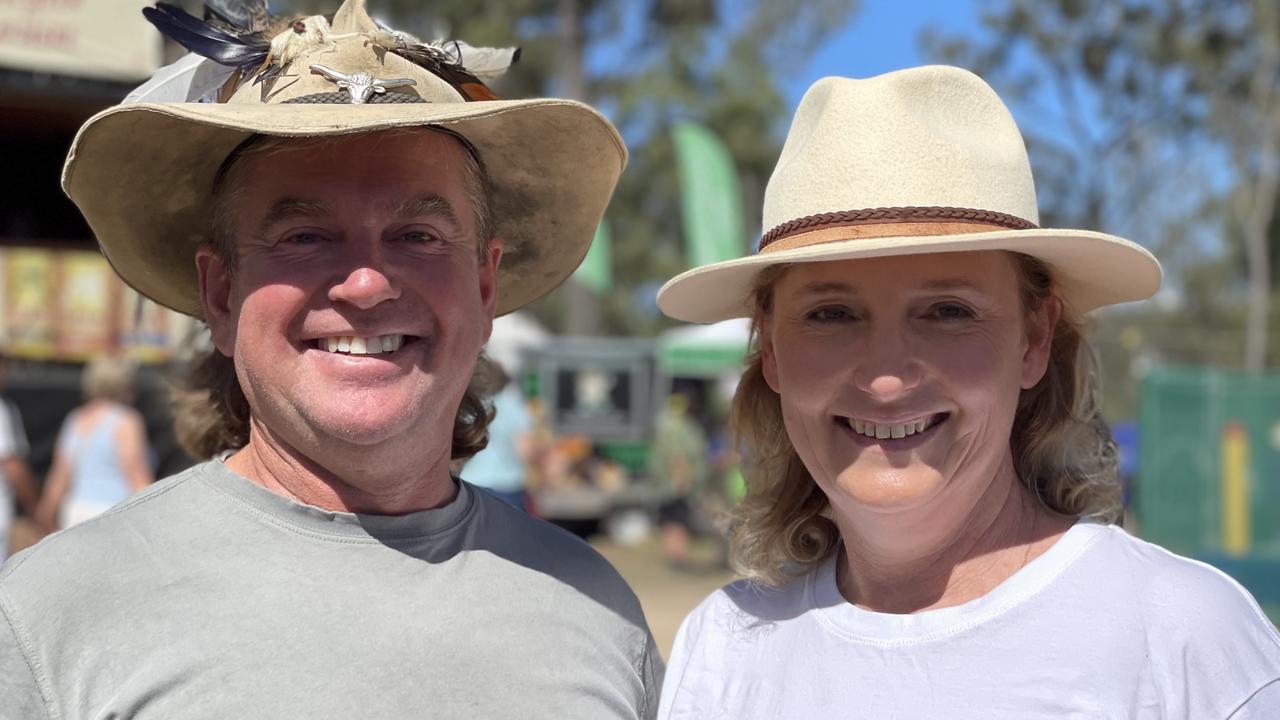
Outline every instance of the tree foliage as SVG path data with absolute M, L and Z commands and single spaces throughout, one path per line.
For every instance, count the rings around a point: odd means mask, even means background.
M 1269 307 L 1278 303 L 1270 270 L 1280 258 L 1280 223 L 1276 223 L 1277 167 L 1280 163 L 1280 9 L 1273 0 L 999 0 L 988 4 L 982 20 L 988 32 L 981 41 L 935 34 L 925 40 L 938 58 L 969 67 L 990 80 L 1018 109 L 1036 172 L 1046 224 L 1107 230 L 1138 240 L 1160 256 L 1176 303 L 1121 314 L 1115 325 L 1129 330 L 1122 350 L 1159 360 L 1261 368 L 1266 358 Z M 1270 342 L 1270 363 L 1280 365 L 1280 348 Z

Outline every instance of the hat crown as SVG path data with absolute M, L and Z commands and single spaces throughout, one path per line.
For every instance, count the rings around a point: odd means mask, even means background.
M 322 16 L 312 16 L 296 21 L 272 40 L 272 53 L 276 62 L 283 62 L 283 68 L 276 77 L 244 82 L 227 99 L 227 103 L 270 103 L 323 102 L 333 102 L 332 96 L 360 94 L 358 82 L 351 86 L 340 86 L 331 73 L 318 73 L 311 68 L 318 65 L 346 76 L 366 75 L 362 81 L 413 81 L 405 84 L 385 84 L 383 89 L 423 102 L 450 103 L 462 102 L 464 98 L 456 89 L 441 77 L 419 65 L 389 51 L 395 39 L 391 32 L 379 28 L 368 14 L 363 0 L 346 0 L 334 15 L 332 25 Z
M 763 220 L 765 232 L 787 222 L 814 215 L 874 208 L 936 206 L 974 209 L 1008 214 L 1037 225 L 1039 221 L 1034 184 L 1024 142 L 1010 113 L 993 90 L 979 77 L 958 67 L 928 66 L 889 73 L 865 80 L 831 77 L 817 81 L 802 98 L 764 197 Z

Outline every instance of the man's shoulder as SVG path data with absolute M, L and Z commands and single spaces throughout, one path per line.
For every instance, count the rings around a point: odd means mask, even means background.
M 132 555 L 141 552 L 153 553 L 157 547 L 164 547 L 167 528 L 190 528 L 193 513 L 182 512 L 183 507 L 196 511 L 202 504 L 193 494 L 201 493 L 198 480 L 202 473 L 202 466 L 196 466 L 157 482 L 99 516 L 48 536 L 35 545 L 16 554 L 0 567 L 0 590 L 12 596 L 26 592 L 48 593 L 66 584 L 80 584 L 107 571 L 118 573 L 127 571 Z
M 639 602 L 630 587 L 607 559 L 585 541 L 569 532 L 544 520 L 533 517 L 486 492 L 473 486 L 470 491 L 475 493 L 480 527 L 478 543 L 481 547 L 530 570 L 550 576 L 617 610 L 623 610 L 642 618 Z

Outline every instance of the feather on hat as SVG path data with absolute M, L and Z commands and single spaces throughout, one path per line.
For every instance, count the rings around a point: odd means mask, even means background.
M 602 115 L 583 103 L 559 99 L 498 100 L 484 83 L 518 59 L 518 49 L 475 48 L 460 42 L 427 42 L 380 26 L 367 15 L 363 0 L 346 0 L 330 21 L 321 16 L 271 20 L 262 1 L 207 0 L 204 20 L 162 2 L 146 10 L 147 18 L 193 53 L 160 70 L 121 104 L 93 116 L 78 132 L 63 170 L 62 187 L 84 215 L 112 267 L 129 285 L 156 302 L 189 315 L 200 316 L 194 250 L 211 240 L 211 190 L 220 165 L 235 148 L 251 136 L 320 137 L 416 126 L 440 126 L 464 137 L 489 175 L 496 232 L 505 245 L 499 276 L 498 314 L 519 308 L 558 286 L 581 263 L 626 161 L 626 149 L 616 129 Z

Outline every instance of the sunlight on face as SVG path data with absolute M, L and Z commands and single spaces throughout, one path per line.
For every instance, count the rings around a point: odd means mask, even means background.
M 1039 382 L 1047 360 L 1048 332 L 1035 332 L 1021 308 L 1017 270 L 1008 254 L 1001 252 L 964 252 L 796 264 L 774 284 L 773 307 L 762 328 L 765 378 L 780 396 L 787 432 L 800 457 L 834 506 L 889 513 L 937 502 L 957 509 L 970 507 L 1003 468 L 1011 467 L 1009 440 L 1020 391 Z

